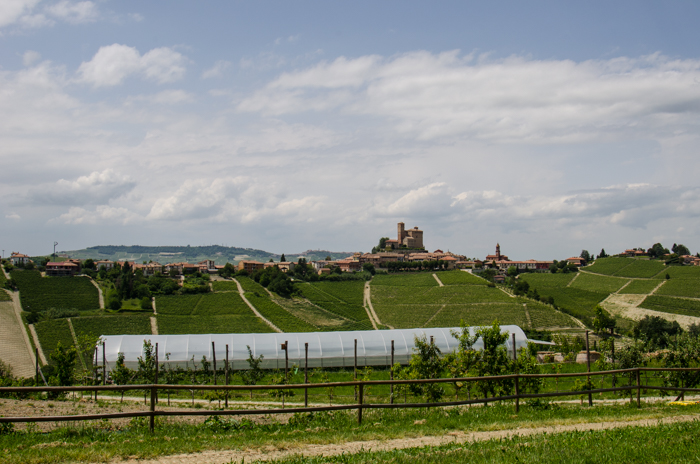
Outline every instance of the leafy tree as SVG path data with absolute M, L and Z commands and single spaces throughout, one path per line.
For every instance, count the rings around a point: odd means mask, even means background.
M 331 261 L 332 259 L 330 255 L 327 255 L 325 259 L 325 261 Z
M 93 260 L 89 258 L 90 259 L 86 259 L 82 264 L 82 268 L 87 269 L 97 269 Z
M 690 255 L 690 251 L 689 250 L 685 245 L 679 244 L 678 245 L 674 245 L 674 247 L 673 252 L 680 256 L 689 255 Z
M 507 275 L 513 277 L 518 275 L 518 270 L 516 266 L 510 266 L 507 271 Z
M 371 263 L 363 263 L 362 267 L 364 271 L 366 271 L 373 275 L 375 275 L 376 271 L 375 266 Z
M 583 249 L 580 255 L 580 256 L 586 263 L 590 262 L 592 258 L 590 254 L 587 250 Z
M 286 262 L 286 258 L 284 252 L 281 256 L 280 261 L 281 262 Z
M 143 347 L 143 356 L 137 358 L 138 365 L 137 374 L 139 378 L 145 384 L 150 384 L 154 383 L 155 379 L 156 360 L 155 359 L 155 348 L 150 340 L 144 340 Z
M 669 342 L 669 337 L 682 333 L 682 327 L 675 321 L 668 321 L 658 316 L 646 316 L 638 321 L 633 330 L 634 339 L 640 339 L 647 343 L 652 348 L 656 347 L 665 348 Z
M 609 256 L 605 251 L 604 248 L 603 248 L 598 256 L 598 258 L 605 258 Z
M 220 276 L 228 278 L 232 277 L 236 272 L 235 268 L 232 264 L 227 262 L 221 270 L 220 268 L 217 272 Z
M 600 305 L 597 305 L 595 309 L 595 317 L 593 320 L 593 327 L 596 333 L 600 333 L 608 329 L 612 335 L 616 326 L 616 319 L 608 314 Z
M 491 326 L 480 327 L 476 332 L 477 336 L 482 339 L 483 345 L 479 361 L 475 367 L 475 374 L 480 377 L 487 376 L 495 376 L 507 374 L 511 369 L 511 362 L 504 344 L 510 335 L 506 332 L 501 332 L 499 321 L 495 320 Z M 485 397 L 493 397 L 509 390 L 510 382 L 498 381 L 482 381 L 478 383 L 477 387 Z
M 50 379 L 52 385 L 65 386 L 73 385 L 74 381 L 75 364 L 77 357 L 77 352 L 74 346 L 64 347 L 59 340 L 55 349 L 50 355 L 50 359 L 52 360 L 54 367 L 54 376 Z
M 664 256 L 665 254 L 669 254 L 669 250 L 668 249 L 663 247 L 660 243 L 657 243 L 647 250 L 648 255 L 652 258 L 660 258 Z
M 441 377 L 445 369 L 445 364 L 441 356 L 441 351 L 437 345 L 428 341 L 425 335 L 414 337 L 415 346 L 414 352 L 409 363 L 409 368 L 410 378 L 417 379 L 436 379 Z M 424 396 L 428 402 L 436 402 L 440 400 L 444 394 L 444 389 L 440 384 L 429 383 L 425 384 L 412 384 L 408 387 L 412 393 L 416 395 Z
M 149 298 L 145 296 L 141 299 L 140 305 L 141 309 L 147 310 L 152 309 L 152 300 Z

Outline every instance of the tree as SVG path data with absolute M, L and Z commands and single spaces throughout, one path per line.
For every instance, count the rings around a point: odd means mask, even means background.
M 682 333 L 682 329 L 677 321 L 668 321 L 658 316 L 646 316 L 638 321 L 633 329 L 634 339 L 640 339 L 646 342 L 652 347 L 664 348 L 668 345 L 669 337 Z
M 510 266 L 507 271 L 507 275 L 511 277 L 517 276 L 518 274 L 518 270 L 516 266 Z
M 590 262 L 592 258 L 590 254 L 587 250 L 583 249 L 580 255 L 580 256 L 586 263 Z
M 414 340 L 415 342 L 414 352 L 409 363 L 410 378 L 415 379 L 437 379 L 441 377 L 445 369 L 445 365 L 441 355 L 441 351 L 435 343 L 430 343 L 425 335 L 420 336 L 422 337 L 415 336 Z M 409 388 L 413 394 L 424 396 L 428 402 L 436 402 L 440 400 L 444 394 L 444 389 L 441 384 L 431 383 L 425 384 L 411 384 Z
M 53 385 L 64 386 L 71 386 L 74 382 L 75 363 L 77 358 L 77 352 L 74 346 L 64 347 L 59 340 L 56 347 L 50 355 L 55 367 L 54 371 L 55 375 L 51 379 Z
M 664 256 L 665 254 L 669 254 L 669 250 L 668 249 L 663 247 L 660 243 L 657 243 L 647 250 L 647 252 L 651 258 L 660 258 Z
M 690 255 L 690 251 L 689 250 L 686 246 L 682 244 L 679 244 L 675 246 L 674 253 L 675 253 L 680 256 L 689 255 Z
M 604 258 L 608 257 L 608 256 L 605 251 L 604 248 L 603 248 L 598 256 L 598 258 Z
M 246 346 L 249 354 L 247 361 L 250 369 L 240 371 L 240 373 L 242 380 L 245 385 L 255 385 L 264 378 L 265 373 L 260 366 L 264 358 L 262 354 L 257 357 L 253 357 L 252 351 L 249 345 Z M 250 393 L 251 400 L 252 399 L 253 391 L 251 388 Z
M 376 271 L 375 266 L 371 263 L 366 263 L 368 262 L 362 264 L 364 265 L 362 266 L 363 270 L 369 272 L 371 275 L 375 275 Z
M 281 256 L 280 261 L 281 262 L 286 262 L 286 258 L 284 252 Z
M 605 330 L 609 330 L 612 335 L 616 326 L 616 319 L 608 314 L 600 305 L 597 305 L 595 309 L 595 317 L 593 320 L 593 327 L 596 333 L 600 333 Z

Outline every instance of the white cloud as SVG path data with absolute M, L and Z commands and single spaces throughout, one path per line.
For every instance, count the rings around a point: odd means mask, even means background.
M 136 74 L 140 74 L 159 83 L 173 82 L 182 78 L 186 70 L 185 65 L 186 60 L 184 56 L 167 47 L 156 48 L 141 56 L 136 48 L 118 44 L 101 47 L 91 61 L 82 63 L 77 71 L 81 80 L 91 84 L 96 87 L 114 86 L 120 84 L 128 77 Z
M 201 76 L 204 79 L 216 78 L 220 78 L 224 76 L 225 72 L 231 68 L 232 64 L 230 61 L 220 60 L 215 63 L 213 67 L 204 71 Z
M 106 205 L 99 205 L 92 211 L 79 207 L 71 207 L 69 211 L 52 220 L 51 222 L 60 222 L 65 224 L 78 225 L 84 224 L 91 225 L 100 225 L 104 226 L 125 225 L 135 222 L 139 220 L 139 216 L 122 207 L 113 207 Z
M 0 28 L 16 22 L 23 16 L 34 8 L 38 4 L 40 0 L 3 0 L 0 4 Z
M 6 220 L 7 219 L 14 220 L 19 220 L 22 218 L 16 213 L 12 212 L 12 213 L 5 215 Z
M 186 180 L 178 190 L 171 195 L 157 200 L 152 207 L 147 217 L 156 220 L 174 220 L 207 218 L 218 215 L 230 197 L 234 196 L 245 179 L 239 178 L 231 178 L 221 179 L 217 178 L 212 181 L 206 180 Z
M 633 134 L 668 136 L 693 131 L 700 121 L 700 59 L 675 60 L 658 54 L 636 58 L 621 58 L 575 62 L 567 60 L 535 60 L 518 57 L 498 59 L 460 55 L 458 51 L 441 53 L 413 52 L 387 58 L 371 55 L 352 59 L 341 57 L 331 62 L 322 62 L 307 69 L 284 73 L 238 105 L 238 110 L 277 115 L 337 109 L 355 114 L 392 120 L 395 130 L 426 140 L 447 137 L 464 137 L 503 142 L 578 142 L 584 140 L 617 138 Z
M 38 203 L 66 205 L 79 205 L 107 203 L 128 193 L 137 185 L 129 176 L 117 173 L 110 169 L 99 172 L 95 171 L 88 175 L 72 180 L 61 179 L 54 183 L 30 190 L 28 197 L 33 203 Z
M 165 105 L 173 105 L 183 103 L 188 103 L 194 101 L 194 95 L 182 90 L 167 90 L 151 95 L 144 95 L 127 98 L 127 104 L 137 101 L 140 101 Z
M 30 50 L 27 50 L 23 55 L 23 62 L 24 66 L 31 66 L 41 58 L 41 56 L 38 52 Z
M 98 18 L 98 13 L 97 6 L 91 1 L 87 1 L 71 2 L 67 0 L 62 0 L 55 4 L 46 7 L 46 11 L 53 16 L 60 19 L 73 24 L 92 22 Z

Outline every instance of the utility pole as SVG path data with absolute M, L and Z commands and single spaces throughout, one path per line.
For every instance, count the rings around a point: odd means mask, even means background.
M 54 241 L 53 259 L 54 263 L 56 259 L 56 247 L 58 244 L 58 242 Z

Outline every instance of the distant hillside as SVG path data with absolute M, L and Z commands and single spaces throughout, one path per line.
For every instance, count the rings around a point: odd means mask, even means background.
M 197 262 L 207 259 L 214 260 L 219 266 L 228 262 L 235 263 L 241 260 L 254 260 L 266 262 L 272 259 L 278 261 L 281 255 L 250 248 L 229 247 L 217 245 L 203 246 L 142 246 L 138 245 L 126 246 L 108 246 L 96 246 L 79 250 L 61 251 L 60 255 L 66 255 L 73 258 L 88 259 L 126 260 L 139 262 L 148 261 L 154 261 L 164 264 L 175 262 Z M 341 259 L 353 253 L 351 252 L 333 252 L 326 250 L 308 250 L 301 253 L 292 253 L 284 255 L 287 260 L 297 261 L 299 257 L 304 257 L 309 261 L 325 259 L 329 254 L 333 259 Z

